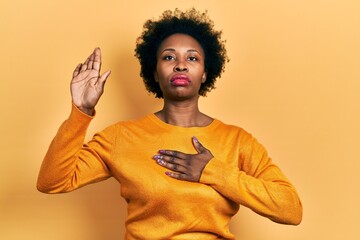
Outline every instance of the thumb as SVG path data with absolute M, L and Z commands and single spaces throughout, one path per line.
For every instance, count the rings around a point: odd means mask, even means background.
M 103 91 L 105 83 L 108 77 L 111 73 L 110 69 L 109 71 L 106 72 L 102 74 L 98 80 L 98 87 Z
M 207 150 L 205 149 L 207 148 L 203 147 L 203 146 L 195 136 L 192 137 L 193 144 L 198 153 L 201 153 Z

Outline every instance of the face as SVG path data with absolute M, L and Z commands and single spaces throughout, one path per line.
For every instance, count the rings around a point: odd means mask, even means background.
M 188 35 L 184 34 L 174 34 L 164 39 L 157 52 L 157 63 L 155 75 L 155 80 L 158 82 L 163 93 L 164 99 L 170 99 L 179 100 L 191 98 L 198 98 L 201 83 L 205 82 L 206 78 L 204 63 L 205 59 L 204 52 L 200 44 L 195 39 Z

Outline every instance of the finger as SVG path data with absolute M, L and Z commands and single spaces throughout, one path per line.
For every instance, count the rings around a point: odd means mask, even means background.
M 169 156 L 181 159 L 187 159 L 189 155 L 190 154 L 186 154 L 178 151 L 170 150 L 159 150 L 159 153 L 163 155 Z
M 173 156 L 161 155 L 155 155 L 153 158 L 157 160 L 159 159 L 162 160 L 166 161 L 166 162 L 179 164 L 179 161 L 183 159 L 179 159 Z
M 187 170 L 188 169 L 188 165 L 186 160 L 174 157 L 175 156 L 158 155 L 156 155 L 152 158 L 156 160 L 158 164 L 162 165 L 172 170 L 176 170 L 182 169 L 179 171 L 183 172 Z
M 182 166 L 180 165 L 167 162 L 161 159 L 157 159 L 156 161 L 159 165 L 168 169 L 175 172 L 182 173 L 186 173 L 187 169 L 186 169 Z
M 87 67 L 89 66 L 87 66 L 90 60 L 91 54 L 85 61 L 82 65 L 80 71 L 81 72 L 87 70 Z
M 89 60 L 87 64 L 87 69 L 93 69 L 94 58 L 94 54 L 92 54 L 89 56 Z
M 199 141 L 195 136 L 191 139 L 193 140 L 193 144 L 198 153 L 201 153 L 207 150 Z
M 187 177 L 187 175 L 182 173 L 166 172 L 165 173 L 166 175 L 173 178 L 180 180 L 188 180 Z
M 86 60 L 84 64 L 81 65 L 80 72 L 82 72 L 86 70 L 87 70 L 87 66 L 88 60 Z
M 82 64 L 80 64 L 82 63 L 78 64 L 73 73 L 73 77 L 77 76 L 78 75 Z
M 100 48 L 96 48 L 94 51 L 94 56 L 93 69 L 98 70 L 96 71 L 100 71 L 101 67 L 101 52 Z

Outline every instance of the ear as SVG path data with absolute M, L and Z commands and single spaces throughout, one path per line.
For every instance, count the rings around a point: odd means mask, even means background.
M 156 82 L 159 82 L 158 78 L 158 74 L 155 70 L 154 74 L 154 78 Z
M 206 77 L 207 75 L 205 71 L 202 76 L 201 82 L 204 83 L 206 81 Z

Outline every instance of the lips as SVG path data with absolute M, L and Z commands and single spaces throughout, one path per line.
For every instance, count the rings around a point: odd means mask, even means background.
M 182 75 L 178 74 L 179 75 L 174 75 L 171 79 L 171 85 L 176 86 L 187 86 L 189 85 L 191 81 L 188 76 L 181 74 Z

